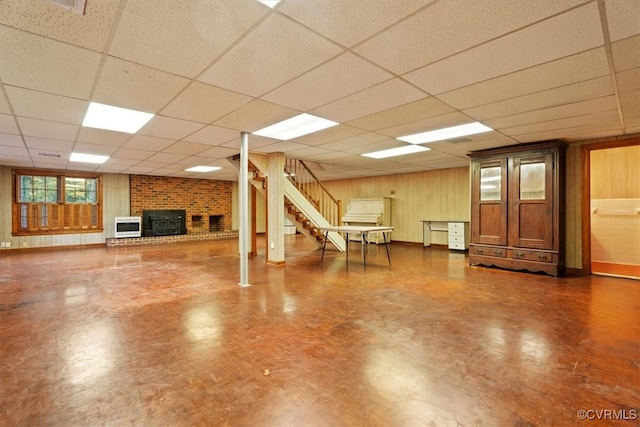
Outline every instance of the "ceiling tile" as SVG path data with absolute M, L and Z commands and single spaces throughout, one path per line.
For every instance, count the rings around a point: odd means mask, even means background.
M 396 78 L 371 87 L 359 92 L 311 111 L 312 114 L 343 123 L 354 119 L 386 110 L 427 97 L 427 95 L 418 89 L 402 80 Z
M 492 103 L 470 108 L 464 110 L 464 113 L 476 119 L 481 121 L 493 118 L 499 117 L 547 108 L 559 105 L 568 104 L 579 102 L 593 98 L 599 98 L 614 94 L 609 75 L 596 78 L 533 93 Z
M 383 135 L 372 132 L 366 132 L 364 133 L 360 131 L 360 133 L 355 135 L 350 135 L 344 138 L 339 139 L 332 142 L 317 146 L 324 149 L 337 150 L 341 151 L 347 148 L 351 148 L 374 143 L 390 139 L 388 136 Z
M 23 137 L 21 135 L 15 134 L 0 133 L 0 145 L 9 146 L 13 146 L 24 147 L 25 145 L 23 141 Z
M 493 128 L 508 128 L 521 125 L 551 121 L 563 118 L 567 118 L 591 114 L 603 111 L 607 111 L 616 110 L 617 106 L 615 97 L 612 95 L 606 97 L 590 99 L 590 100 L 547 108 L 534 111 L 511 115 L 485 121 L 484 124 Z
M 6 27 L 0 25 L 0 58 L 0 73 L 3 83 L 65 96 L 83 99 L 87 99 L 91 90 L 95 73 L 100 65 L 101 55 L 98 53 Z
M 162 3 L 162 7 L 157 7 L 146 1 L 131 1 L 127 2 L 114 37 L 109 54 L 140 64 L 179 75 L 193 78 L 207 67 L 211 60 L 222 53 L 240 37 L 266 13 L 265 8 L 257 2 L 246 0 L 223 1 L 198 0 L 185 2 L 168 1 Z
M 122 145 L 122 148 L 134 149 L 151 151 L 156 152 L 160 151 L 170 146 L 177 141 L 173 139 L 162 138 L 143 135 L 133 135 L 127 142 Z
M 331 102 L 391 78 L 390 74 L 351 53 L 345 53 L 266 95 L 264 99 L 303 111 L 308 111 L 326 103 Z
M 204 151 L 200 153 L 198 153 L 198 157 L 210 158 L 215 159 L 224 159 L 230 156 L 232 156 L 238 153 L 238 150 L 231 148 L 224 147 L 218 146 L 220 147 L 214 147 Z
M 547 63 L 504 76 L 499 77 L 439 95 L 440 99 L 457 108 L 464 109 L 507 99 L 603 76 L 610 74 L 605 48 L 603 47 Z
M 597 123 L 584 125 L 566 129 L 555 129 L 517 135 L 513 137 L 523 143 L 548 140 L 553 139 L 561 139 L 566 141 L 579 140 L 594 139 L 607 136 L 617 135 L 621 135 L 621 125 L 619 121 L 613 121 L 611 122 Z
M 640 67 L 640 35 L 639 35 L 614 43 L 611 45 L 615 70 L 618 72 Z
M 128 165 L 130 166 L 136 164 L 141 160 L 147 159 L 153 155 L 156 151 L 151 151 L 141 150 L 126 148 L 120 148 L 116 151 L 115 151 L 109 161 L 113 160 L 115 162 L 120 165 Z
M 602 33 L 592 31 L 600 24 L 597 2 L 584 6 L 484 44 L 422 68 L 406 75 L 408 80 L 432 94 L 438 94 L 503 75 L 585 51 L 603 45 L 604 41 Z M 536 46 L 531 49 L 522 49 L 521 46 Z
M 200 153 L 210 148 L 210 146 L 189 142 L 179 141 L 164 149 L 163 151 L 169 153 L 192 155 Z
M 20 133 L 19 129 L 15 120 L 12 115 L 0 114 L 0 132 L 7 134 L 18 134 Z
M 551 120 L 543 122 L 534 123 L 506 128 L 502 128 L 501 132 L 516 137 L 520 135 L 532 134 L 537 132 L 552 131 L 555 129 L 573 128 L 581 126 L 603 123 L 617 123 L 620 127 L 618 111 L 614 109 L 578 116 Z
M 356 128 L 342 124 L 338 124 L 338 125 L 316 132 L 293 139 L 294 141 L 310 146 L 315 146 L 326 143 L 330 141 L 335 141 L 363 133 L 361 129 Z
M 373 131 L 413 122 L 423 119 L 440 115 L 454 111 L 452 107 L 435 98 L 427 98 L 410 103 L 381 112 L 346 122 L 350 125 L 362 129 Z
M 261 153 L 266 153 L 281 152 L 285 153 L 289 151 L 304 148 L 307 146 L 294 142 L 290 141 L 279 141 L 269 145 L 264 145 L 254 150 Z
M 284 17 L 277 15 L 271 15 L 222 57 L 213 66 L 200 76 L 199 80 L 228 89 L 253 96 L 260 96 L 339 54 L 342 50 L 338 46 Z
M 432 130 L 459 125 L 466 124 L 472 122 L 473 120 L 461 112 L 453 112 L 433 117 L 429 117 L 424 119 L 387 128 L 378 130 L 379 133 L 395 138 L 399 137 Z
M 16 146 L 0 145 L 0 158 L 11 157 L 29 157 L 29 152 L 26 147 L 22 146 Z
M 63 170 L 67 169 L 69 163 L 68 158 L 62 159 L 55 159 L 43 158 L 39 157 L 33 159 L 33 163 L 34 167 L 39 168 L 54 169 Z
M 617 41 L 640 33 L 640 9 L 637 0 L 605 0 L 605 7 L 607 18 L 607 23 L 611 41 Z
M 492 1 L 441 1 L 430 6 L 388 30 L 358 46 L 354 50 L 373 61 L 398 74 L 402 74 L 485 42 L 571 8 L 585 0 L 546 2 L 522 2 L 504 1 L 497 7 Z
M 0 114 L 4 115 L 5 114 L 12 114 L 12 111 L 8 101 L 3 91 L 0 91 Z
M 74 142 L 72 141 L 55 140 L 43 138 L 25 137 L 25 144 L 29 149 L 38 150 L 64 152 L 69 153 L 73 150 Z
M 152 113 L 156 113 L 188 84 L 188 79 L 112 57 L 107 57 L 100 74 L 92 100 L 100 103 Z
M 118 8 L 119 0 L 88 1 L 83 15 L 72 13 L 58 6 L 42 1 L 8 0 L 3 0 L 0 18 L 1 23 L 52 39 L 79 46 L 99 52 L 104 51 Z M 48 25 L 41 25 L 44 21 Z
M 206 84 L 199 82 L 193 82 L 166 107 L 162 111 L 163 115 L 175 117 L 202 123 L 210 123 L 237 109 L 241 106 L 251 101 L 250 97 Z
M 156 115 L 139 131 L 139 135 L 154 136 L 178 140 L 186 137 L 204 127 L 201 123 L 182 120 L 164 116 Z
M 123 144 L 133 136 L 131 134 L 94 128 L 85 127 L 81 127 L 76 141 L 92 144 L 100 144 L 117 147 Z
M 184 138 L 185 141 L 217 146 L 234 139 L 235 138 L 240 137 L 238 131 L 221 127 L 211 126 L 206 126 L 200 130 Z
M 168 153 L 164 152 L 160 152 L 146 159 L 146 161 L 155 162 L 159 162 L 167 164 L 168 163 L 173 163 L 178 162 L 188 157 L 187 155 Z
M 639 67 L 616 74 L 618 86 L 619 91 L 623 92 L 636 90 L 640 88 L 640 67 Z
M 359 1 L 338 1 L 334 2 L 322 1 L 311 2 L 291 1 L 285 2 L 278 7 L 278 11 L 292 18 L 315 31 L 346 47 L 351 47 L 433 1 L 434 0 L 406 0 L 402 1 L 394 1 L 378 2 L 372 7 L 371 2 Z
M 299 114 L 299 112 L 295 110 L 262 100 L 257 99 L 245 105 L 212 124 L 225 128 L 236 129 L 242 132 L 253 132 L 275 123 Z
M 96 155 L 111 156 L 118 148 L 113 146 L 109 146 L 92 144 L 80 143 L 76 143 L 74 147 L 73 152 Z
M 75 140 L 76 135 L 80 126 L 28 118 L 18 117 L 19 125 L 22 131 L 23 135 L 28 136 L 66 140 Z
M 76 99 L 10 86 L 5 86 L 8 95 L 16 115 L 20 116 L 45 120 L 79 125 L 82 123 L 88 107 L 88 102 Z

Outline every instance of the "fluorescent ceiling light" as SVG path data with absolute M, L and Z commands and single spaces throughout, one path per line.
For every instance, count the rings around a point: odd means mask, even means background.
M 109 157 L 107 156 L 76 153 L 75 152 L 71 154 L 69 161 L 78 162 L 92 163 L 101 164 L 105 162 Z
M 91 102 L 84 119 L 82 126 L 87 127 L 96 128 L 134 134 L 152 118 L 155 114 L 148 113 L 102 104 Z
M 221 169 L 221 167 L 209 166 L 196 166 L 187 169 L 184 171 L 193 172 L 209 172 Z
M 409 145 L 390 149 L 384 150 L 363 154 L 362 156 L 379 159 L 397 156 L 414 153 L 431 150 L 428 148 L 417 145 Z
M 334 126 L 339 124 L 339 123 L 326 119 L 304 113 L 299 115 L 256 131 L 253 134 L 281 140 L 287 140 L 308 134 Z
M 399 137 L 396 139 L 414 144 L 419 144 L 455 138 L 470 135 L 491 131 L 494 130 L 478 122 L 474 122 L 466 124 L 426 132 Z
M 257 0 L 261 3 L 262 3 L 271 8 L 275 7 L 279 2 L 281 0 Z

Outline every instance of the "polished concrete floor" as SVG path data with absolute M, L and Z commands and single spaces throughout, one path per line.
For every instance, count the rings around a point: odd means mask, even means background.
M 249 261 L 249 287 L 240 287 L 238 246 L 235 240 L 170 244 L 130 248 L 99 248 L 0 253 L 0 426 L 510 426 L 637 425 L 640 414 L 640 281 L 593 276 L 560 278 L 469 266 L 463 253 L 392 243 L 390 268 L 383 247 L 369 245 L 367 269 L 363 269 L 360 244 L 351 244 L 348 270 L 344 254 L 329 251 L 320 266 L 320 252 L 302 236 L 286 236 L 286 267 L 267 266 L 263 252 Z

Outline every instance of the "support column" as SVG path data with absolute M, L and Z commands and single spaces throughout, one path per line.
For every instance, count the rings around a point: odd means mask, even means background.
M 284 197 L 284 183 L 285 179 L 284 175 L 285 159 L 284 153 L 269 153 L 267 157 L 268 165 L 267 206 L 268 215 L 267 234 L 268 238 L 267 251 L 267 263 L 277 265 L 285 265 L 284 246 L 284 220 L 285 216 Z
M 249 214 L 248 199 L 249 195 L 248 188 L 248 133 L 242 131 L 241 136 L 240 161 L 239 182 L 239 217 L 240 221 L 239 228 L 240 275 L 239 286 L 249 286 L 248 269 L 248 258 L 249 252 L 248 248 L 249 236 Z

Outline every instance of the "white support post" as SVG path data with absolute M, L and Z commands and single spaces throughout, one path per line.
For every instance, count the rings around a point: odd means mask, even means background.
M 249 286 L 248 269 L 248 258 L 249 252 L 248 248 L 249 234 L 249 214 L 248 199 L 249 195 L 248 188 L 248 133 L 242 131 L 241 136 L 240 163 L 239 180 L 239 216 L 240 220 L 239 233 L 240 271 L 240 280 L 239 285 L 244 287 Z

